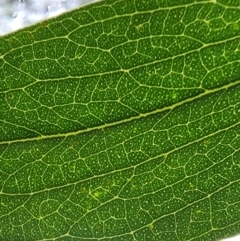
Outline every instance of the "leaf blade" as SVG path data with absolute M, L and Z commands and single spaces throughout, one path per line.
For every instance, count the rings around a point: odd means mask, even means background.
M 78 10 L 6 37 L 1 40 L 3 53 L 1 96 L 1 177 L 1 211 L 2 235 L 13 240 L 20 236 L 27 240 L 57 239 L 62 240 L 71 239 L 156 240 L 215 240 L 239 232 L 239 126 L 239 58 L 238 45 L 239 31 L 237 19 L 229 20 L 224 13 L 225 8 L 234 13 L 233 8 L 209 1 L 193 3 L 176 2 L 174 6 L 158 6 L 155 0 L 148 5 L 149 9 L 142 10 L 143 2 L 119 1 L 107 1 Z M 59 24 L 60 18 L 63 23 L 70 19 L 81 25 L 76 25 L 67 33 Z M 222 19 L 230 21 L 228 26 Z

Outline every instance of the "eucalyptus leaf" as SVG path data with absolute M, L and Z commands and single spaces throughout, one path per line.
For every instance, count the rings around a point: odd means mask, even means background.
M 0 38 L 0 240 L 73 240 L 143 240 L 184 241 L 217 240 L 240 233 L 240 41 L 240 2 L 232 0 L 107 0 L 103 0 Z

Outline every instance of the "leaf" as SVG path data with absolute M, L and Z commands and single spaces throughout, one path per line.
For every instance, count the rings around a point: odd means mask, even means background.
M 240 6 L 238 1 L 226 0 L 211 1 L 111 0 L 93 4 L 0 38 L 0 198 L 0 238 L 6 240 L 210 240 L 217 240 L 240 232 L 240 49 L 239 45 L 240 27 Z

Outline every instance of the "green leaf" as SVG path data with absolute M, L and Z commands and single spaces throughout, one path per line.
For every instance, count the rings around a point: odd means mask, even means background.
M 240 232 L 240 41 L 240 2 L 231 0 L 200 1 L 186 0 L 107 0 L 78 9 L 6 36 L 0 39 L 0 240 L 171 240 L 195 240 L 217 240 Z

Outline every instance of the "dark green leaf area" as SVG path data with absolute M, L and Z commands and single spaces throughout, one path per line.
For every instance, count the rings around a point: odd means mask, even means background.
M 108 0 L 92 4 L 9 35 L 0 38 L 0 240 L 72 240 L 119 240 L 215 241 L 240 232 L 240 187 L 240 100 L 239 3 L 233 0 L 203 1 L 175 0 Z
M 229 16 L 233 13 L 234 19 L 228 20 L 229 24 L 225 27 L 216 23 L 226 16 L 224 7 L 219 5 L 197 3 L 171 9 L 167 8 L 168 4 L 164 8 L 143 12 L 133 12 L 140 7 L 140 2 L 135 5 L 123 2 L 112 3 L 111 0 L 100 13 L 101 5 L 92 10 L 74 11 L 66 15 L 69 20 L 74 20 L 74 28 L 69 32 L 65 32 L 67 20 L 61 17 L 62 24 L 53 19 L 38 26 L 14 35 L 9 35 L 0 45 L 7 50 L 1 55 L 4 62 L 0 79 L 0 84 L 2 102 L 0 106 L 1 114 L 0 118 L 4 127 L 0 130 L 1 138 L 20 139 L 24 136 L 33 137 L 49 134 L 65 133 L 122 120 L 134 116 L 181 102 L 206 91 L 235 81 L 239 75 L 239 54 L 237 37 L 229 39 L 229 34 L 236 35 L 239 30 L 235 9 L 228 9 Z M 203 22 L 211 30 L 208 34 L 203 33 L 199 35 L 191 32 L 200 29 L 204 32 Z M 220 32 L 222 39 L 208 41 L 208 36 L 216 36 Z M 119 4 L 128 12 L 116 14 Z M 211 32 L 212 26 L 218 26 L 214 33 Z M 149 5 L 151 9 L 158 3 L 154 2 Z M 58 23 L 59 31 L 54 29 Z
M 4 64 L 1 68 L 1 75 L 0 79 L 1 83 L 0 88 L 0 94 L 1 94 L 9 93 L 7 92 L 15 89 L 21 88 L 29 84 L 31 84 L 35 82 L 35 79 L 30 76 L 26 73 L 21 72 L 17 70 L 12 66 L 4 62 Z
M 123 237 L 127 234 L 141 238 L 144 234 L 156 237 L 167 237 L 171 240 L 175 236 L 187 239 L 201 235 L 207 235 L 212 229 L 221 230 L 222 226 L 235 226 L 239 215 L 238 182 L 240 173 L 237 156 L 236 141 L 239 135 L 239 110 L 235 109 L 225 125 L 223 120 L 224 112 L 228 113 L 229 104 L 234 108 L 238 102 L 238 97 L 232 93 L 236 89 L 231 88 L 202 98 L 192 103 L 183 105 L 172 110 L 150 116 L 125 124 L 71 137 L 43 140 L 39 142 L 26 142 L 9 145 L 2 149 L 1 172 L 6 174 L 0 185 L 5 197 L 10 201 L 17 195 L 20 199 L 18 206 L 13 206 L 10 214 L 1 206 L 4 214 L 0 219 L 5 222 L 3 229 L 5 234 L 11 225 L 21 225 L 20 235 L 29 230 L 31 225 L 38 222 L 38 228 L 35 235 L 28 231 L 30 237 L 50 239 L 59 236 L 59 232 L 72 236 L 84 238 Z M 29 215 L 21 218 L 20 213 L 27 211 Z M 187 227 L 187 232 L 182 233 L 182 226 Z M 15 230 L 10 233 L 14 238 Z M 230 191 L 233 187 L 237 191 Z
M 232 95 L 233 88 L 227 91 L 221 92 L 200 100 L 188 106 L 184 105 L 171 112 L 167 112 L 153 116 L 125 125 L 121 125 L 117 128 L 104 129 L 95 133 L 91 133 L 69 138 L 65 140 L 58 139 L 59 144 L 56 146 L 56 139 L 47 141 L 43 146 L 38 147 L 35 142 L 31 143 L 24 143 L 20 146 L 14 144 L 3 149 L 4 153 L 3 160 L 8 161 L 8 165 L 2 167 L 5 173 L 16 173 L 10 178 L 9 178 L 5 185 L 15 186 L 16 180 L 15 175 L 20 171 L 14 172 L 23 164 L 25 159 L 29 161 L 24 168 L 28 168 L 32 172 L 31 165 L 38 165 L 39 162 L 31 163 L 36 157 L 44 163 L 42 168 L 43 174 L 41 174 L 43 182 L 47 187 L 51 187 L 58 183 L 66 183 L 71 182 L 68 176 L 65 174 L 70 167 L 74 173 L 71 180 L 79 178 L 86 178 L 86 175 L 97 175 L 109 171 L 146 162 L 149 158 L 152 159 L 164 154 L 167 158 L 167 153 L 177 150 L 183 146 L 188 146 L 190 143 L 195 144 L 197 140 L 200 140 L 209 135 L 209 139 L 216 132 L 217 134 L 221 130 L 228 130 L 237 125 L 239 118 L 239 109 L 235 109 L 235 95 Z M 186 172 L 190 175 L 200 169 L 204 170 L 209 164 L 217 162 L 227 155 L 231 155 L 236 145 L 230 146 L 231 141 L 235 141 L 236 135 L 232 140 L 227 134 L 223 143 L 216 146 L 208 152 L 207 157 L 204 154 L 204 146 L 212 145 L 210 140 L 205 140 L 203 147 L 198 146 L 199 152 L 196 153 L 187 164 Z M 227 101 L 231 102 L 232 107 L 222 106 L 218 103 Z M 31 189 L 31 185 L 28 181 L 23 183 L 27 185 Z M 8 168 L 8 166 L 12 161 L 13 167 Z M 179 169 L 176 175 L 182 175 Z M 196 107 L 201 103 L 202 109 Z M 16 158 L 22 162 L 15 162 Z M 20 173 L 17 176 L 24 178 Z M 80 170 L 76 171 L 76 165 Z
M 5 129 L 0 136 L 4 139 L 6 135 L 12 138 L 21 138 L 24 134 L 29 137 L 57 133 L 65 133 L 70 131 L 74 131 L 94 126 L 121 120 L 125 118 L 138 115 L 147 111 L 167 106 L 203 91 L 197 87 L 197 83 L 189 83 L 187 77 L 182 84 L 178 83 L 179 74 L 170 74 L 170 69 L 166 71 L 169 77 L 161 80 L 157 74 L 153 74 L 147 79 L 144 73 L 153 71 L 155 67 L 151 67 L 135 70 L 129 74 L 118 72 L 111 74 L 106 74 L 100 77 L 91 78 L 87 77 L 79 80 L 72 78 L 56 82 L 38 81 L 23 89 L 18 89 L 9 91 L 4 95 L 4 100 L 1 105 L 2 113 L 1 118 L 5 120 Z M 184 86 L 189 86 L 185 89 L 179 90 Z M 164 86 L 158 86 L 161 81 Z M 161 90 L 161 96 L 156 97 Z M 163 70 L 163 65 L 158 66 Z M 182 61 L 176 61 L 176 65 Z M 175 90 L 174 85 L 179 87 Z M 188 88 L 191 84 L 193 88 Z M 170 90 L 166 89 L 170 86 Z M 139 81 L 143 82 L 140 85 Z

